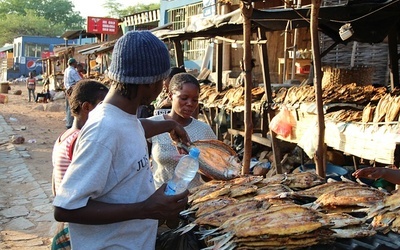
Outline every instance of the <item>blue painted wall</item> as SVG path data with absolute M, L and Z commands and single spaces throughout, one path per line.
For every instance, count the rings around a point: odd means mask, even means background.
M 23 75 L 26 76 L 30 73 L 29 72 L 35 71 L 37 75 L 41 74 L 43 70 L 42 66 L 42 62 L 37 60 L 42 59 L 39 57 L 27 57 L 25 54 L 25 48 L 27 43 L 33 44 L 44 45 L 49 47 L 50 53 L 53 49 L 54 45 L 64 44 L 64 38 L 52 37 L 30 36 L 20 36 L 22 37 L 15 38 L 13 43 L 14 47 L 13 49 L 14 57 L 14 68 L 7 71 L 7 79 L 14 79 L 19 77 Z

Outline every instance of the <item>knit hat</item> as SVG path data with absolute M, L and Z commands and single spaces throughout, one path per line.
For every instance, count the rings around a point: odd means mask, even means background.
M 167 77 L 170 71 L 170 58 L 166 45 L 149 31 L 130 31 L 120 38 L 119 38 L 114 47 L 112 58 L 108 73 L 108 77 L 112 80 L 126 84 L 149 84 L 154 83 Z

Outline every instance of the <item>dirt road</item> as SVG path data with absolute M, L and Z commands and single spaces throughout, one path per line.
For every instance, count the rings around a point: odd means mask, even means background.
M 46 104 L 42 103 L 28 102 L 28 92 L 24 84 L 20 84 L 10 85 L 11 89 L 8 93 L 8 103 L 4 104 L 0 104 L 0 113 L 6 121 L 13 129 L 16 135 L 20 135 L 24 137 L 25 141 L 22 145 L 26 147 L 32 158 L 26 159 L 26 163 L 29 167 L 32 173 L 35 173 L 35 178 L 39 181 L 51 181 L 52 168 L 51 155 L 54 142 L 56 139 L 65 129 L 64 115 L 65 99 L 59 99 Z M 16 95 L 13 94 L 16 90 L 22 90 L 22 95 Z M 35 91 L 42 91 L 40 85 Z

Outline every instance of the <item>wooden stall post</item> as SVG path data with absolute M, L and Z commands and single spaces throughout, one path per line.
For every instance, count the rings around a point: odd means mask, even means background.
M 398 62 L 400 58 L 399 53 L 398 55 L 397 45 L 399 41 L 397 35 L 399 28 L 399 24 L 392 28 L 388 34 L 389 55 L 390 65 L 390 77 L 391 89 L 395 88 L 400 87 L 399 76 L 399 71 Z
M 175 52 L 176 64 L 178 67 L 182 65 L 184 65 L 184 61 L 183 50 L 182 45 L 180 40 L 176 39 L 173 40 L 174 48 Z
M 316 99 L 318 122 L 318 140 L 317 149 L 315 154 L 316 172 L 319 176 L 324 177 L 326 176 L 326 156 L 325 134 L 325 127 L 323 110 L 322 93 L 322 80 L 321 61 L 319 44 L 318 25 L 318 19 L 321 0 L 312 0 L 310 29 L 311 35 L 311 41 L 315 75 L 314 76 L 314 84 Z
M 249 174 L 250 170 L 250 165 L 252 146 L 252 140 L 253 126 L 252 119 L 251 100 L 252 78 L 251 69 L 252 71 L 251 62 L 252 58 L 251 51 L 251 46 L 250 42 L 251 38 L 251 24 L 250 20 L 252 13 L 253 9 L 252 5 L 251 0 L 241 1 L 240 6 L 244 18 L 243 23 L 244 52 L 243 58 L 244 62 L 245 80 L 245 114 L 245 124 L 244 150 L 243 163 L 242 174 Z
M 274 158 L 275 169 L 277 174 L 281 174 L 283 172 L 282 167 L 281 160 L 281 156 L 278 138 L 277 140 L 276 135 L 273 131 L 269 130 L 269 124 L 274 115 L 274 111 L 271 109 L 271 105 L 273 102 L 270 76 L 268 58 L 267 43 L 258 44 L 260 56 L 261 60 L 260 60 L 262 71 L 264 87 L 265 95 L 266 93 L 266 98 L 267 106 L 263 108 L 263 117 L 266 111 L 268 125 L 266 127 L 264 124 L 264 120 L 263 118 L 262 131 L 264 137 L 267 129 L 268 129 L 270 133 L 271 137 L 271 142 L 272 150 Z M 258 29 L 258 36 L 261 41 L 267 40 L 266 36 L 266 30 L 260 27 Z

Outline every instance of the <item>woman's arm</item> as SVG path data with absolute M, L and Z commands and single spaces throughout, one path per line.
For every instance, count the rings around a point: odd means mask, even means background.
M 353 174 L 356 178 L 360 178 L 377 179 L 382 178 L 389 182 L 393 183 L 394 184 L 400 184 L 400 170 L 398 169 L 394 169 L 382 167 L 369 167 L 367 168 L 359 169 L 354 172 Z

